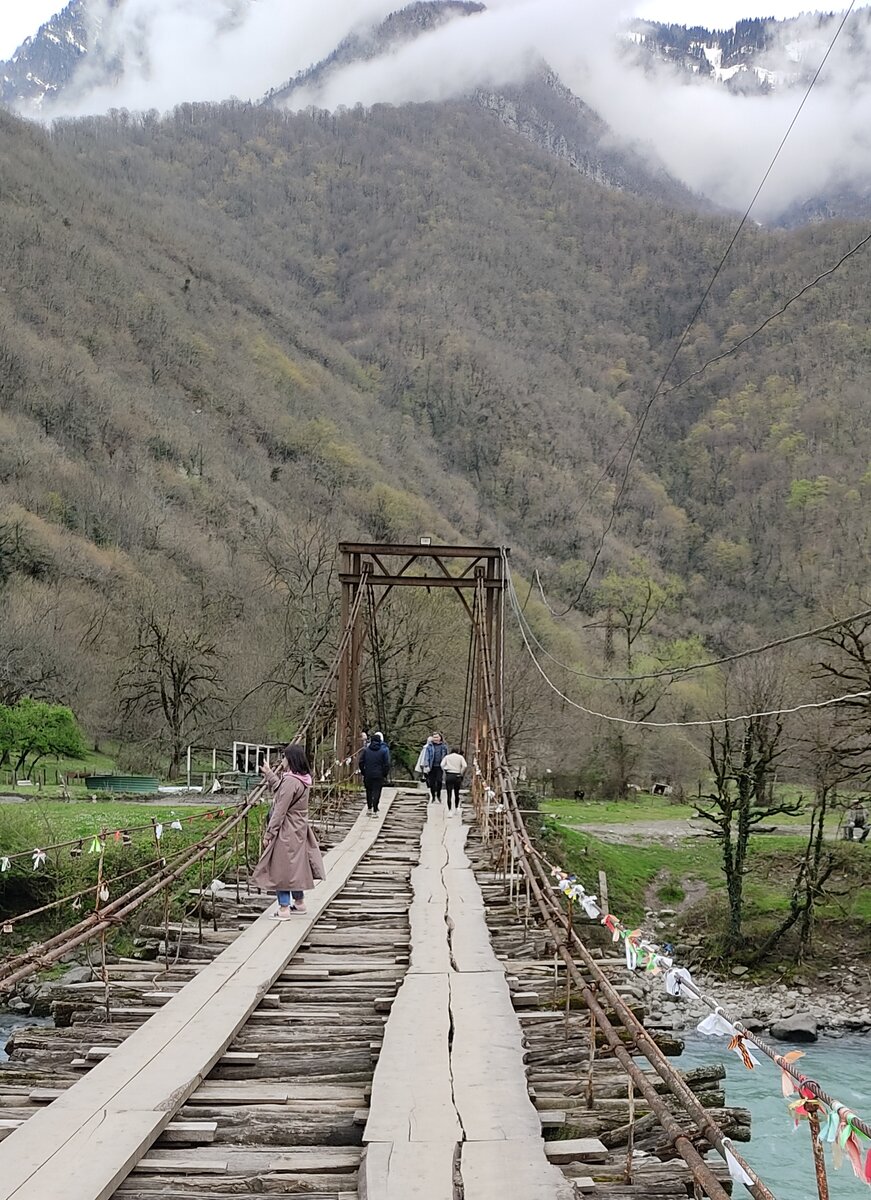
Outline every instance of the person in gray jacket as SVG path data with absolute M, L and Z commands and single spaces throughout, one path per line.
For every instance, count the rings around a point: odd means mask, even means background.
M 443 760 L 449 752 L 449 748 L 445 743 L 440 732 L 434 732 L 424 748 L 422 756 L 422 768 L 430 793 L 431 801 L 441 802 L 441 794 L 443 783 Z

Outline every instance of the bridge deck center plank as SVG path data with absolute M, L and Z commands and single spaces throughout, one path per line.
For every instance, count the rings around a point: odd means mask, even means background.
M 449 1200 L 453 1195 L 453 1164 L 458 1154 L 465 1200 L 489 1200 L 498 1195 L 523 1195 L 525 1200 L 561 1200 L 573 1194 L 561 1171 L 546 1159 L 539 1117 L 529 1097 L 523 1058 L 522 1030 L 513 1008 L 504 969 L 495 957 L 487 928 L 483 898 L 464 848 L 468 830 L 458 815 L 432 803 L 422 835 L 420 863 L 412 872 L 411 965 L 388 1018 L 374 1081 L 364 1140 L 367 1148 L 359 1183 L 361 1200 L 407 1195 L 426 1200 Z

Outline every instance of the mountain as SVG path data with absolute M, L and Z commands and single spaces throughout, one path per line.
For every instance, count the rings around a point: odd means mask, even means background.
M 837 28 L 831 13 L 785 21 L 744 20 L 728 31 L 637 22 L 623 34 L 623 55 L 592 36 L 581 66 L 550 41 L 548 53 L 532 52 L 533 34 L 504 24 L 502 10 L 484 38 L 484 5 L 466 0 L 420 0 L 357 29 L 321 58 L 328 37 L 309 38 L 304 28 L 281 27 L 282 14 L 266 0 L 228 0 L 213 11 L 206 6 L 189 15 L 177 1 L 155 7 L 128 0 L 107 18 L 114 0 L 75 0 L 4 65 L 1 103 L 45 116 L 88 106 L 164 110 L 180 102 L 230 95 L 278 106 L 317 107 L 413 98 L 418 67 L 429 77 L 423 94 L 440 95 L 462 90 L 514 131 L 595 181 L 677 206 L 712 211 L 716 206 L 740 209 L 759 178 L 755 164 L 769 151 L 755 132 L 769 120 L 741 102 L 788 90 L 801 94 Z M 814 94 L 814 110 L 826 105 L 833 134 L 821 143 L 815 126 L 804 121 L 790 143 L 808 137 L 807 153 L 767 186 L 758 217 L 791 226 L 807 221 L 868 215 L 871 167 L 866 166 L 865 138 L 854 99 L 864 88 L 871 23 L 868 10 L 856 10 Z M 719 154 L 704 130 L 705 113 L 721 110 L 713 96 L 720 87 L 742 94 L 732 100 L 727 124 L 734 134 Z M 305 62 L 309 47 L 316 61 L 285 82 L 277 83 L 288 62 Z M 642 101 L 652 85 L 643 76 L 654 78 L 663 113 Z M 507 68 L 500 67 L 503 39 L 512 44 Z M 415 40 L 427 43 L 417 58 L 406 53 Z M 482 39 L 481 55 L 464 45 L 464 22 L 473 48 Z M 213 47 L 201 61 L 189 61 L 205 43 Z M 544 59 L 562 59 L 562 77 Z M 681 78 L 698 89 L 694 105 Z M 507 78 L 524 81 L 497 85 L 502 70 Z
M 842 19 L 842 14 L 816 12 L 777 21 L 767 18 L 744 19 L 726 30 L 669 23 L 633 21 L 627 38 L 644 56 L 673 65 L 686 73 L 715 81 L 741 94 L 764 94 L 809 85 Z M 842 35 L 842 45 L 851 56 L 864 56 L 866 39 L 871 31 L 871 11 L 858 8 Z
M 864 314 L 871 267 L 859 253 L 741 349 L 674 392 L 670 386 L 744 338 L 786 298 L 834 264 L 865 229 L 835 222 L 787 233 L 745 228 L 654 404 L 650 399 L 731 235 L 734 223 L 604 187 L 515 133 L 473 101 L 295 114 L 244 104 L 181 106 L 169 117 L 124 115 L 65 122 L 52 132 L 0 115 L 4 163 L 0 233 L 0 633 L 4 695 L 22 688 L 74 701 L 89 729 L 121 736 L 115 681 L 150 646 L 147 622 L 157 613 L 188 655 L 218 644 L 220 693 L 212 728 L 268 729 L 276 708 L 293 714 L 322 651 L 305 579 L 340 536 L 508 543 L 520 575 L 539 567 L 551 596 L 567 603 L 595 560 L 568 651 L 581 664 L 599 657 L 605 600 L 616 579 L 650 579 L 680 599 L 658 625 L 657 654 L 691 633 L 710 646 L 741 644 L 845 607 L 866 578 L 871 544 L 871 353 Z M 395 638 L 403 671 L 416 653 L 435 655 L 434 698 L 465 653 L 432 610 L 409 610 Z M 642 418 L 645 430 L 632 469 L 626 456 Z M 314 574 L 327 597 L 328 568 Z
M 677 205 L 704 209 L 712 207 L 672 178 L 647 147 L 643 153 L 625 145 L 618 145 L 604 121 L 586 104 L 571 92 L 547 65 L 541 62 L 524 83 L 496 90 L 479 88 L 470 93 L 478 104 L 514 132 L 572 166 L 575 170 L 603 185 L 626 190 Z M 267 96 L 269 105 L 299 107 L 301 95 L 307 105 L 320 106 L 332 80 L 350 65 L 371 60 L 396 49 L 452 20 L 483 12 L 485 5 L 457 0 L 432 0 L 402 9 L 365 33 L 344 40 L 334 53 Z
M 26 39 L 11 59 L 0 65 L 0 104 L 17 108 L 38 109 L 46 101 L 60 95 L 69 84 L 75 72 L 88 53 L 90 34 L 87 21 L 87 0 L 72 0 L 63 10 L 43 25 L 33 37 Z
M 391 14 L 384 20 L 343 39 L 330 55 L 298 74 L 293 79 L 267 92 L 267 99 L 270 103 L 281 104 L 290 100 L 297 92 L 321 89 L 342 68 L 355 63 L 368 61 L 393 51 L 424 34 L 439 28 L 451 21 L 485 11 L 485 5 L 474 0 L 419 0 Z

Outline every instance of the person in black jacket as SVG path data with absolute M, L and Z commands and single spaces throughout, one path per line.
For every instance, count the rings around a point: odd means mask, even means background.
M 390 757 L 389 750 L 380 733 L 374 733 L 368 743 L 360 752 L 358 760 L 358 767 L 362 775 L 366 792 L 367 806 L 369 813 L 373 815 L 378 813 L 381 793 L 389 774 L 390 766 Z

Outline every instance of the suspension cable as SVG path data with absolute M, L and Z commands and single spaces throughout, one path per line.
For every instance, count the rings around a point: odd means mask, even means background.
M 739 715 L 684 721 L 654 721 L 619 716 L 598 711 L 581 704 L 564 693 L 550 678 L 538 660 L 527 636 L 519 609 L 519 602 L 513 587 L 509 584 L 509 596 L 527 652 L 545 683 L 567 704 L 588 716 L 627 726 L 665 729 L 670 728 L 715 727 L 721 725 L 763 718 L 794 714 L 801 711 L 816 710 L 871 697 L 871 690 L 858 691 L 816 702 L 809 702 Z
M 630 682 L 663 678 L 673 678 L 709 668 L 734 662 L 800 641 L 815 637 L 853 623 L 871 618 L 871 608 L 865 609 L 847 617 L 835 620 L 830 623 L 773 640 L 763 644 L 717 658 L 689 665 L 663 669 L 653 672 L 630 675 L 601 675 L 585 672 L 572 667 L 556 658 L 542 643 L 535 633 L 514 589 L 515 602 L 512 606 L 518 619 L 525 627 L 531 639 L 545 656 L 569 673 L 592 681 L 605 682 Z M 553 609 L 545 602 L 551 614 Z
M 506 830 L 545 922 L 553 935 L 557 951 L 564 960 L 567 970 L 581 989 L 586 1004 L 595 1017 L 614 1053 L 641 1092 L 695 1179 L 701 1182 L 710 1197 L 722 1198 L 726 1193 L 690 1139 L 676 1122 L 674 1116 L 634 1061 L 576 965 L 565 940 L 558 937 L 547 893 L 543 891 L 527 858 L 528 836 L 517 804 L 506 756 L 500 714 L 493 695 L 493 666 L 485 623 L 480 617 L 481 675 L 490 728 L 489 733 L 493 749 L 492 760 L 496 780 L 503 797 L 503 814 L 506 819 Z M 626 1023 L 631 1017 L 642 1035 L 635 1040 L 638 1047 L 676 1096 L 699 1130 L 727 1161 L 730 1153 L 752 1179 L 750 1189 L 756 1200 L 774 1200 L 772 1194 L 740 1156 L 726 1142 L 714 1119 L 666 1062 L 664 1067 L 657 1061 L 658 1052 L 641 1024 L 634 1019 L 608 978 L 600 970 L 597 975 L 601 988 L 630 1034 L 635 1034 L 636 1028 Z M 475 612 L 483 612 L 483 585 L 479 583 L 480 598 Z

